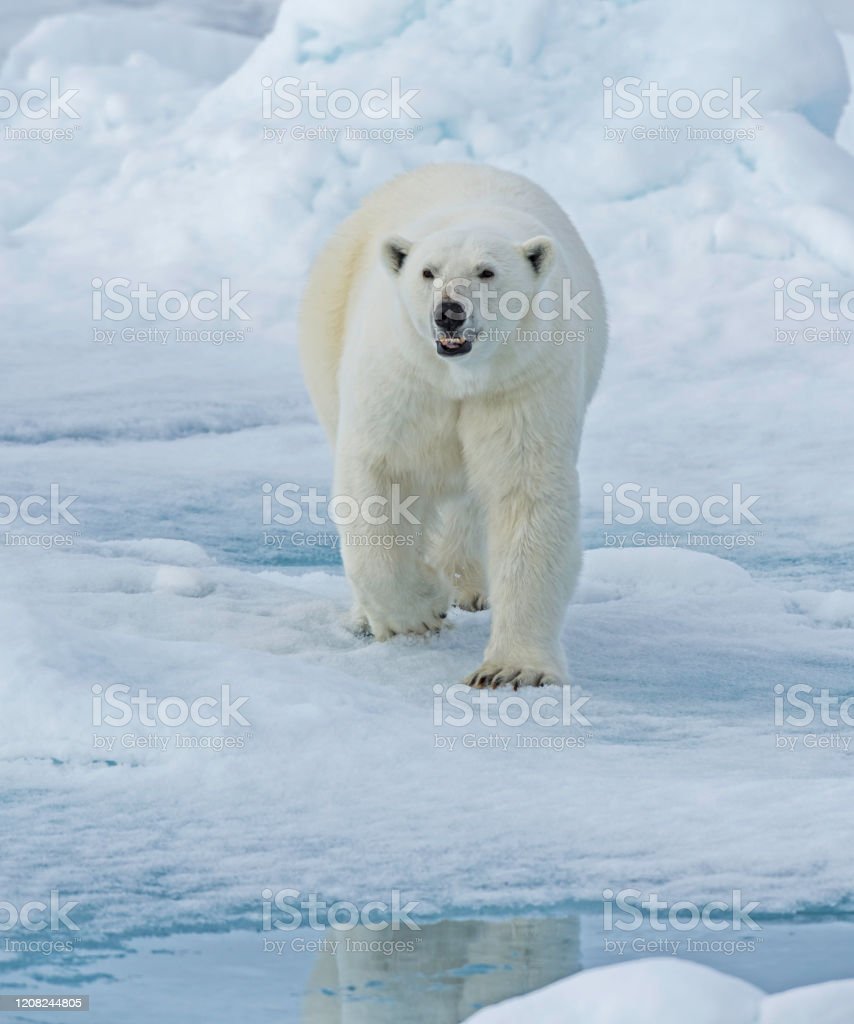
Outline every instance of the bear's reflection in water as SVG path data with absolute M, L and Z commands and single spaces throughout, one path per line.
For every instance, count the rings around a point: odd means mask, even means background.
M 302 1024 L 457 1024 L 481 1007 L 545 986 L 580 969 L 579 930 L 577 918 L 445 921 L 423 926 L 418 930 L 392 933 L 371 931 L 360 927 L 334 936 L 341 941 L 337 951 L 321 953 L 312 971 L 303 1008 Z M 394 952 L 386 952 L 388 941 L 398 944 Z

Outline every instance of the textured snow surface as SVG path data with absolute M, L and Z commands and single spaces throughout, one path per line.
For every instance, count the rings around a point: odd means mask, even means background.
M 693 1024 L 809 1024 L 818 1020 L 826 1024 L 849 1024 L 854 1018 L 854 981 L 834 982 L 800 988 L 766 997 L 755 987 L 711 969 L 682 961 L 661 959 L 594 969 L 556 983 L 538 991 L 478 1012 L 469 1019 L 478 1024 L 515 1024 L 520 1020 L 535 1020 L 540 1024 L 629 1024 L 684 1024 L 690 1020 Z

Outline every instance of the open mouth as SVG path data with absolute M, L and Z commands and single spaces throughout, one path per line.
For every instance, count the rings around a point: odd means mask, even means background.
M 471 351 L 473 339 L 475 332 L 468 329 L 460 335 L 454 335 L 443 333 L 435 336 L 437 352 L 440 356 L 447 357 L 462 355 Z

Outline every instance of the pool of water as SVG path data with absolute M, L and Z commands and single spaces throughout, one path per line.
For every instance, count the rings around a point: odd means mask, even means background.
M 768 992 L 854 975 L 854 917 L 780 918 L 762 921 L 746 950 L 730 951 L 720 933 L 660 933 L 645 925 L 633 933 L 603 934 L 601 914 L 585 911 L 557 916 L 438 921 L 393 934 L 357 928 L 350 931 L 324 931 L 196 933 L 129 939 L 111 949 L 75 949 L 74 954 L 10 955 L 0 941 L 0 994 L 68 994 L 89 996 L 89 1013 L 8 1013 L 5 1021 L 76 1020 L 132 1024 L 153 1019 L 185 1022 L 253 1020 L 324 1024 L 458 1024 L 481 1007 L 539 988 L 570 974 L 596 966 L 645 956 L 680 955 L 755 983 Z M 615 948 L 615 939 L 628 944 Z

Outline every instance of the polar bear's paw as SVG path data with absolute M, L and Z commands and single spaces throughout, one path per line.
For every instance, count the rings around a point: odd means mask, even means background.
M 465 611 L 474 612 L 484 610 L 489 608 L 489 601 L 487 595 L 477 590 L 460 590 L 457 594 L 454 602 L 456 606 Z
M 445 624 L 447 612 L 442 606 L 433 608 L 425 607 L 419 610 L 401 610 L 398 614 L 376 618 L 369 616 L 369 630 L 376 640 L 385 641 L 399 635 L 426 635 L 438 633 Z
M 502 686 L 511 686 L 515 690 L 527 686 L 538 687 L 563 685 L 564 680 L 557 673 L 547 669 L 525 668 L 505 665 L 487 661 L 463 680 L 464 684 L 477 689 L 496 689 Z
M 367 622 L 369 632 L 378 641 L 385 641 L 399 635 L 427 635 L 439 632 L 445 624 L 452 594 L 449 582 L 429 566 L 423 563 L 408 571 L 398 570 L 393 577 L 378 577 L 368 580 L 362 579 L 358 595 L 358 603 Z
M 344 627 L 357 638 L 362 639 L 370 638 L 373 636 L 368 618 L 364 611 L 360 606 L 356 605 L 344 616 L 343 623 Z

